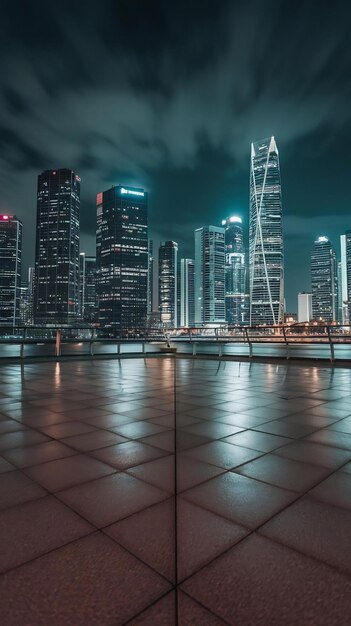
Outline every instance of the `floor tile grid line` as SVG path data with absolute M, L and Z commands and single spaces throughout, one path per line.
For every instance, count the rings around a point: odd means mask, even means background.
M 232 626 L 233 626 L 233 624 L 229 622 L 221 616 L 217 614 L 211 609 L 200 602 L 198 598 L 196 598 L 196 599 L 183 589 L 181 589 L 182 594 L 183 593 L 194 602 L 195 602 L 205 610 L 217 619 L 223 623 L 223 625 Z M 236 625 L 239 626 L 241 625 Z
M 157 604 L 157 603 L 170 594 L 175 591 L 175 587 L 172 587 L 172 589 L 167 591 L 161 596 L 155 600 L 150 604 L 137 613 L 129 619 L 117 626 L 128 626 L 128 624 L 132 624 L 133 623 L 135 619 L 142 616 L 145 612 Z M 174 621 L 174 626 L 178 626 L 178 622 Z M 173 623 L 172 625 L 169 626 L 173 626 Z
M 71 449 L 75 454 L 70 456 L 85 455 L 91 458 L 96 459 L 93 455 L 94 452 L 110 447 L 114 445 L 122 445 L 120 444 L 108 444 L 102 447 L 87 451 L 83 451 L 73 447 L 73 446 L 68 444 L 61 439 L 56 439 L 51 437 L 47 435 L 51 440 L 43 443 L 47 443 L 56 442 L 61 443 Z M 44 464 L 50 462 L 46 460 L 45 461 L 31 465 L 20 468 L 15 465 L 14 469 L 21 471 Z M 0 457 L 6 459 L 3 453 L 7 454 L 6 453 L 11 450 L 24 449 L 31 446 L 27 446 L 19 447 L 18 446 L 4 450 L 0 453 Z M 151 448 L 154 448 L 161 451 L 166 454 L 163 456 L 168 456 L 167 451 L 157 447 L 153 445 L 147 444 L 143 442 L 143 444 Z M 139 440 L 136 439 L 130 439 L 125 437 L 126 441 L 120 443 L 134 442 Z M 118 471 L 123 471 L 111 465 L 109 466 Z M 41 432 L 34 428 L 33 430 L 40 433 Z M 105 465 L 109 465 L 109 463 L 104 461 Z M 39 446 L 42 444 L 33 444 Z M 99 430 L 107 430 L 105 429 L 96 429 Z M 52 459 L 53 461 L 60 459 Z M 109 432 L 115 432 L 113 431 L 106 431 Z M 170 429 L 171 431 L 174 429 Z
M 48 435 L 49 440 L 62 442 L 70 448 L 78 455 L 82 454 L 90 458 L 95 459 L 93 455 L 94 450 L 85 451 L 77 450 L 61 439 L 56 439 Z M 22 472 L 27 476 L 26 471 L 32 467 L 36 467 L 40 465 L 43 465 L 49 461 L 44 461 L 41 463 L 37 463 L 33 465 L 27 466 L 23 468 L 16 468 L 16 470 Z M 300 437 L 286 437 L 292 441 L 290 442 L 300 441 L 309 436 L 305 435 Z M 111 467 L 113 471 L 111 473 L 119 472 L 120 470 L 107 462 L 103 462 Z M 268 452 L 273 455 L 275 451 L 289 444 L 284 444 L 284 446 L 279 446 Z M 223 438 L 213 439 L 213 441 L 223 441 L 226 443 L 231 443 L 225 441 L 226 437 L 221 437 Z M 320 428 L 316 429 L 315 433 L 316 432 L 323 430 L 330 425 L 325 425 Z M 191 446 L 186 450 L 191 450 L 202 446 Z M 130 439 L 127 437 L 125 438 L 129 441 L 138 441 L 138 439 Z M 78 484 L 84 484 L 91 481 L 89 480 L 83 481 Z M 33 430 L 41 434 L 40 430 L 34 427 Z M 105 430 L 109 432 L 115 432 L 105 428 L 99 429 L 100 430 Z M 97 449 L 100 449 L 98 450 L 110 447 L 111 446 L 107 445 Z M 254 448 L 248 448 L 249 450 L 253 450 L 258 452 L 262 452 Z M 266 454 L 268 454 L 264 452 L 256 458 L 260 458 Z M 246 463 L 242 463 L 239 465 L 235 466 L 235 469 L 240 467 Z M 158 448 L 157 446 L 149 446 L 163 451 L 162 448 Z M 319 445 L 323 445 L 327 448 L 329 447 L 326 443 L 322 443 Z M 3 450 L 3 452 L 10 450 L 16 449 L 15 447 L 13 448 L 8 448 L 7 450 Z M 227 471 L 232 471 L 234 468 L 229 469 L 231 470 L 226 470 L 223 468 L 223 473 Z M 164 432 L 169 432 L 175 429 L 171 428 Z M 253 429 L 248 428 L 241 431 L 243 432 Z M 260 481 L 268 484 L 272 484 L 265 481 Z M 130 468 L 127 468 L 126 470 L 127 474 Z M 145 480 L 148 484 L 153 484 L 146 480 Z M 212 420 L 205 420 L 210 422 Z M 50 493 L 55 493 L 53 492 L 47 491 Z M 332 447 L 338 447 L 337 445 Z M 208 481 L 202 481 L 202 483 Z M 184 493 L 183 491 L 178 493 Z M 145 445 L 150 445 L 149 443 Z M 234 443 L 230 445 L 235 445 Z M 339 449 L 344 449 L 343 447 Z M 2 454 L 0 454 L 4 459 Z M 252 431 L 255 432 L 257 431 Z M 271 433 L 266 433 L 269 434 Z M 39 445 L 41 444 L 36 444 Z M 115 444 L 118 445 L 120 444 Z
M 329 424 L 326 424 L 317 428 L 311 433 L 310 433 L 295 437 L 290 437 L 286 434 L 282 435 L 277 436 L 283 436 L 289 439 L 293 442 L 299 442 L 305 438 L 309 443 L 308 437 L 312 434 L 316 434 L 331 427 L 346 418 L 341 418 Z M 343 448 L 334 444 L 331 446 L 327 443 L 323 442 L 319 442 L 318 441 L 319 445 L 323 445 L 326 447 L 335 447 L 339 449 L 348 450 L 348 448 Z M 272 433 L 264 431 L 257 431 L 252 428 L 243 430 L 251 430 L 254 432 L 259 432 L 270 435 Z M 274 451 L 284 447 L 290 444 L 284 444 L 283 446 L 279 446 L 270 452 L 274 455 Z M 268 420 L 271 421 L 278 422 L 283 418 L 279 418 L 276 420 Z M 336 431 L 342 434 L 350 434 L 345 432 L 341 431 Z M 263 426 L 269 422 L 265 422 L 259 425 Z M 300 413 L 296 413 L 297 415 Z
M 332 422 L 316 427 L 314 427 L 314 431 L 301 436 L 291 438 L 296 441 L 300 441 L 302 439 L 307 438 L 312 435 L 316 434 L 323 430 L 330 429 L 334 431 L 333 427 L 339 424 L 339 422 L 343 422 L 344 419 L 348 419 L 351 415 L 346 418 L 340 418 Z M 336 431 L 346 435 L 351 434 L 346 431 L 340 431 L 336 430 Z M 341 446 L 337 446 L 334 443 L 332 447 L 337 447 L 343 449 L 349 449 L 347 448 L 341 448 Z M 258 426 L 262 427 L 268 422 L 264 422 Z M 267 434 L 272 434 L 263 430 L 257 432 L 263 432 Z M 328 446 L 329 444 L 321 442 L 319 444 Z M 278 420 L 273 420 L 278 423 L 281 421 L 279 417 Z M 285 434 L 280 436 L 289 437 Z M 288 417 L 293 417 L 294 414 Z M 295 414 L 299 416 L 299 413 Z M 280 418 L 283 419 L 285 418 Z
M 178 490 L 177 454 L 177 368 L 176 353 L 174 353 L 173 364 L 173 391 L 174 435 L 174 495 L 175 493 L 174 502 L 174 568 L 175 590 L 175 624 L 178 626 L 179 621 L 178 606 L 178 496 L 177 498 Z
M 269 522 L 279 515 L 281 512 L 286 510 L 303 498 L 307 496 L 309 492 L 325 480 L 326 476 L 303 493 L 297 495 L 297 497 L 286 505 L 279 511 L 272 515 L 254 529 L 249 529 L 247 534 L 221 553 L 200 567 L 189 576 L 183 579 L 179 584 L 180 585 L 189 580 L 212 563 L 237 546 L 248 538 L 256 533 L 260 535 L 260 529 Z M 320 563 L 322 563 L 328 567 L 337 571 L 347 578 L 351 578 L 351 574 L 346 573 L 335 566 L 333 566 L 318 558 L 307 554 L 299 550 L 285 544 L 273 538 L 269 537 L 270 540 L 291 550 L 296 552 L 305 557 Z M 350 461 L 348 461 L 336 470 L 332 471 L 331 475 L 337 472 Z M 221 517 L 232 522 L 232 520 L 221 514 Z M 201 505 L 206 510 L 210 512 L 214 512 L 206 507 Z M 336 506 L 336 508 L 343 510 L 342 507 Z M 211 478 L 208 482 L 215 479 Z
M 91 521 L 87 520 L 83 515 L 69 505 L 56 498 L 55 494 L 47 494 L 49 495 L 57 500 L 61 506 L 65 506 L 84 521 L 89 523 L 93 527 L 92 531 L 87 533 L 84 538 L 99 533 L 107 537 L 136 559 L 145 565 L 163 579 L 174 588 L 176 585 L 169 580 L 162 574 L 148 563 L 132 552 L 129 549 L 107 533 L 106 530 L 112 524 L 110 523 L 103 527 L 99 528 Z M 40 558 L 77 542 L 83 538 L 81 537 L 80 538 L 71 540 L 59 546 L 44 552 L 18 565 L 9 568 L 0 573 L 0 578 L 5 575 L 26 565 Z M 119 522 L 127 519 L 135 514 L 135 512 L 118 520 Z M 154 503 L 143 508 L 142 511 L 146 510 L 154 506 Z M 165 502 L 173 498 L 172 496 L 162 501 Z

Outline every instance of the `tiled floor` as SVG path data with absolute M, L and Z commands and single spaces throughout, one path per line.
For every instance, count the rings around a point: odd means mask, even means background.
M 61 626 L 178 625 L 289 626 L 345 626 L 351 619 L 351 369 L 289 365 L 161 358 L 1 365 L 0 370 L 0 552 L 1 622 L 7 626 Z

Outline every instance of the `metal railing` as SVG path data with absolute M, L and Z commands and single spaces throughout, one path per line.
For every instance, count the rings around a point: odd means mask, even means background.
M 93 356 L 105 346 L 109 346 L 109 352 L 118 355 L 128 351 L 127 346 L 134 347 L 132 351 L 142 353 L 169 350 L 175 347 L 180 354 L 191 353 L 194 357 L 198 354 L 212 354 L 215 346 L 215 353 L 220 357 L 230 353 L 230 348 L 236 345 L 238 357 L 241 345 L 244 349 L 241 355 L 250 357 L 261 356 L 260 352 L 264 346 L 267 356 L 272 356 L 272 350 L 279 348 L 279 355 L 287 359 L 294 358 L 297 353 L 299 358 L 327 358 L 323 356 L 305 357 L 301 349 L 311 347 L 315 349 L 327 347 L 330 360 L 333 362 L 337 358 L 336 351 L 341 345 L 344 349 L 341 358 L 351 361 L 351 325 L 319 324 L 306 324 L 253 326 L 221 326 L 214 328 L 209 326 L 185 328 L 145 328 L 136 330 L 122 329 L 114 333 L 107 329 L 80 327 L 63 327 L 58 328 L 37 326 L 7 327 L 0 327 L 0 356 L 7 356 L 1 353 L 1 346 L 18 346 L 20 359 L 26 358 L 27 346 L 47 346 L 46 355 L 58 357 L 68 353 L 67 346 L 87 346 L 86 355 Z M 349 344 L 350 350 L 344 350 Z

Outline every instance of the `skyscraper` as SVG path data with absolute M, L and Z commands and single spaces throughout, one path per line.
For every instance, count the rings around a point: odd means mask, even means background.
M 19 323 L 20 307 L 21 279 L 22 230 L 22 222 L 15 216 L 2 214 L 0 217 L 0 324 L 4 325 L 13 326 Z
M 83 322 L 91 324 L 97 322 L 97 309 L 96 286 L 96 258 L 92 256 L 87 256 L 84 252 L 80 252 L 80 259 L 80 318 Z
M 224 228 L 215 226 L 208 226 L 195 230 L 195 324 L 225 323 L 225 232 Z
M 298 294 L 298 322 L 309 322 L 312 318 L 312 294 L 310 293 L 302 292 Z
M 121 334 L 125 331 L 137 331 L 145 327 L 147 312 L 148 240 L 147 212 L 148 204 L 148 194 L 143 189 L 119 185 L 97 195 L 97 244 L 96 253 L 97 275 L 98 311 L 99 322 L 102 327 L 107 329 L 110 334 Z
M 151 315 L 154 309 L 154 305 L 153 304 L 154 300 L 153 296 L 154 278 L 153 280 L 154 268 L 153 243 L 153 240 L 149 239 L 148 242 L 148 291 L 147 314 Z
M 161 323 L 170 327 L 177 327 L 178 323 L 177 314 L 177 271 L 178 265 L 177 261 L 178 249 L 178 244 L 173 241 L 166 241 L 161 243 L 159 250 L 159 308 L 161 319 Z
M 335 251 L 329 239 L 324 236 L 320 236 L 314 243 L 314 245 L 311 256 L 311 273 L 312 295 L 312 309 L 313 319 L 327 322 L 331 322 L 337 319 L 337 267 Z
M 35 267 L 34 313 L 35 323 L 69 324 L 77 320 L 79 312 L 79 246 L 80 224 L 80 178 L 70 169 L 46 170 L 38 176 L 36 240 Z
M 342 302 L 342 318 L 340 321 L 345 324 L 349 324 L 351 319 L 351 231 L 346 231 L 346 233 L 340 237 L 341 251 L 341 283 L 338 287 L 341 292 L 340 298 Z
M 194 325 L 195 319 L 194 280 L 194 272 L 195 268 L 193 259 L 183 258 L 180 261 L 180 318 L 179 322 L 181 327 L 190 327 Z
M 250 324 L 278 324 L 283 322 L 284 316 L 284 268 L 283 245 L 281 188 L 279 158 L 277 146 L 274 137 L 251 144 L 250 193 L 249 253 L 250 295 Z
M 246 277 L 245 254 L 242 223 L 242 219 L 236 216 L 232 216 L 222 221 L 222 225 L 225 229 L 225 311 L 226 321 L 230 324 L 242 324 L 245 320 L 245 295 Z

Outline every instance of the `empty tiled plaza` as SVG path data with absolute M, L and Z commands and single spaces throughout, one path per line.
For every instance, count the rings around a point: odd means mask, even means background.
M 0 366 L 0 513 L 1 623 L 7 626 L 69 625 L 73 626 L 178 625 L 220 626 L 343 625 L 351 622 L 351 369 L 325 366 L 190 359 L 164 355 L 156 357 L 6 364 Z

